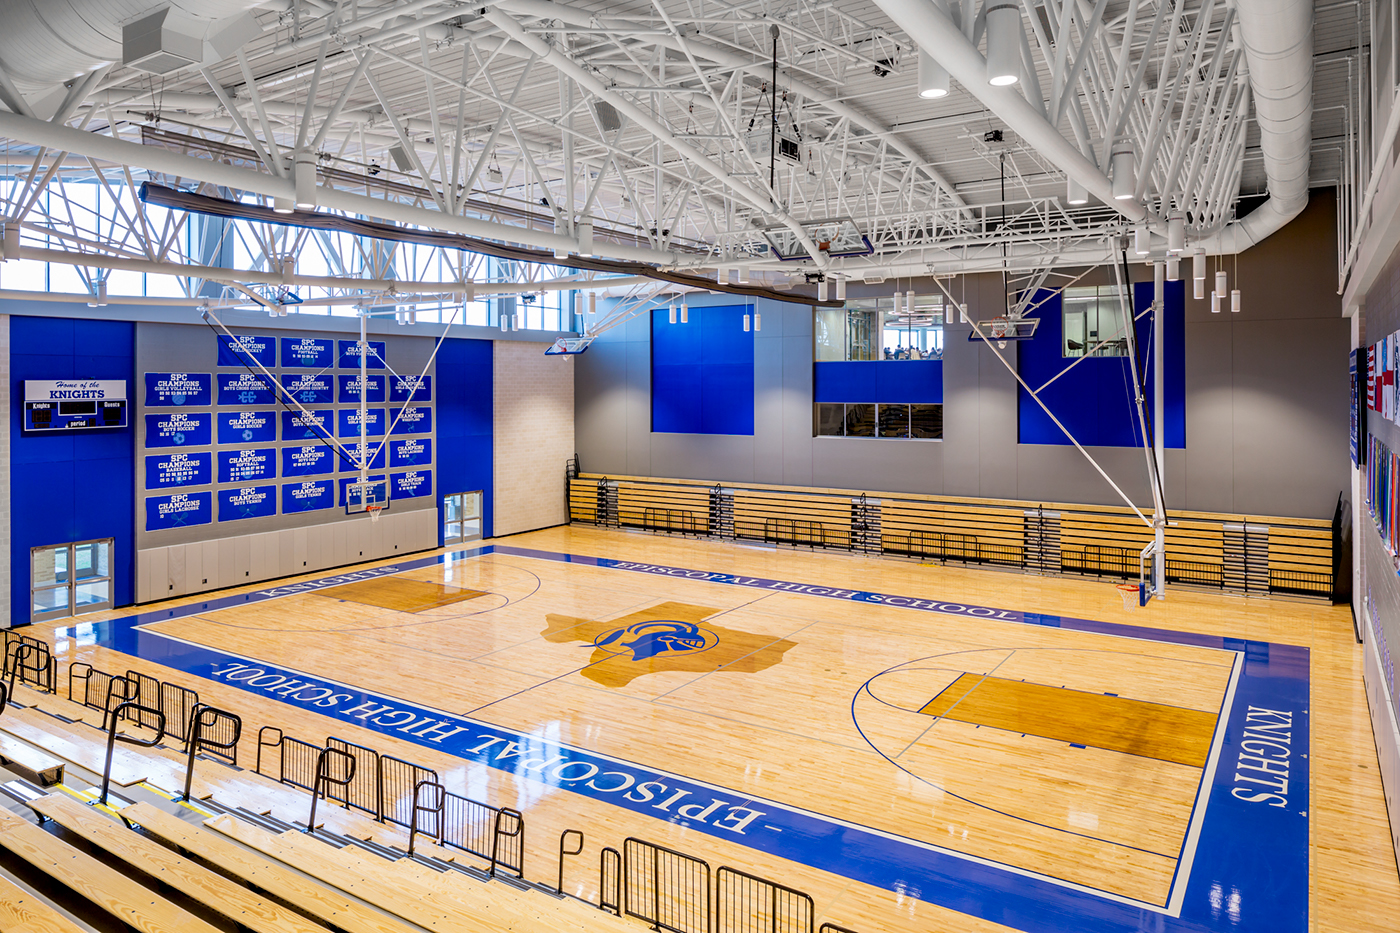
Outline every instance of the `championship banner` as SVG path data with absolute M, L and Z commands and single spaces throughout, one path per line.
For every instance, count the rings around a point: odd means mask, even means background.
M 390 478 L 390 496 L 392 500 L 432 496 L 432 472 L 426 470 L 397 474 L 392 474 Z
M 334 508 L 335 498 L 331 482 L 327 480 L 306 482 L 282 484 L 282 514 L 288 514 Z
M 281 412 L 282 426 L 282 437 L 283 441 L 329 438 L 334 430 L 334 412 L 330 410 L 317 410 L 305 415 L 298 411 L 285 411 Z
M 386 458 L 385 450 L 381 448 L 379 441 L 368 441 L 362 446 L 358 442 L 344 445 L 350 456 L 339 456 L 339 472 L 351 472 L 360 470 L 359 462 L 365 457 L 372 457 L 372 461 L 366 469 L 383 469 Z
M 273 405 L 276 400 L 273 386 L 266 377 L 259 374 L 245 372 L 233 374 L 221 374 L 217 375 L 218 385 L 218 405 L 223 406 Z
M 405 440 L 389 441 L 389 467 L 426 466 L 432 462 L 432 440 L 425 438 L 410 438 Z
M 252 480 L 274 478 L 276 474 L 277 452 L 275 448 L 254 448 L 256 449 L 224 450 L 218 451 L 219 467 L 219 483 L 234 483 Z
M 219 521 L 223 522 L 272 516 L 276 514 L 276 486 L 267 485 L 223 490 L 219 492 Z
M 323 444 L 283 447 L 281 453 L 282 464 L 281 471 L 282 476 L 286 477 L 328 474 L 335 472 L 335 462 L 340 456 L 329 447 Z
M 282 337 L 281 342 L 282 368 L 295 368 L 330 369 L 335 361 L 335 353 L 334 342 L 329 339 Z
M 411 401 L 425 403 L 432 401 L 431 390 L 432 376 L 390 376 L 390 402 L 407 402 Z
M 146 516 L 146 532 L 207 524 L 211 522 L 211 507 L 212 493 L 207 492 L 183 493 L 164 496 L 153 496 L 145 498 Z
M 432 409 L 424 406 L 413 405 L 400 409 L 390 409 L 389 415 L 390 421 L 393 425 L 392 434 L 397 435 L 428 433 L 432 433 Z
M 359 340 L 338 340 L 337 344 L 338 350 L 338 361 L 337 368 L 344 370 L 358 370 L 361 365 L 360 358 L 363 352 L 366 356 L 366 369 L 381 370 L 386 367 L 385 359 L 386 343 L 382 341 L 367 341 L 368 351 L 362 351 Z
M 338 389 L 338 401 L 343 404 L 350 403 L 358 403 L 361 399 L 361 377 L 357 374 L 352 375 L 341 375 L 337 377 Z M 384 403 L 386 394 L 385 385 L 386 375 L 369 375 L 365 377 L 364 383 L 367 387 L 367 402 Z
M 218 422 L 217 437 L 219 445 L 267 442 L 276 442 L 276 411 L 257 411 L 221 412 L 216 415 Z
M 303 405 L 330 404 L 334 403 L 334 390 L 333 379 L 330 375 L 310 374 L 285 374 L 281 378 L 283 388 L 288 397 L 294 399 Z
M 361 412 L 357 409 L 338 409 L 338 437 L 343 438 L 356 438 L 360 437 Z M 365 436 L 380 436 L 384 434 L 385 424 L 385 409 L 367 409 L 365 413 Z
M 177 406 L 200 407 L 212 405 L 212 375 L 195 373 L 145 373 L 145 407 L 168 407 Z
M 226 335 L 220 334 L 218 338 L 218 356 L 217 365 L 221 367 L 248 366 L 253 361 L 269 368 L 276 367 L 276 338 L 270 336 L 236 335 L 231 339 Z
M 145 414 L 146 430 L 145 447 L 149 449 L 181 446 L 186 447 L 210 446 L 212 434 L 212 415 L 208 413 Z
M 181 452 L 162 455 L 146 455 L 145 460 L 145 488 L 149 490 L 191 486 L 206 486 L 212 484 L 212 454 L 208 452 Z

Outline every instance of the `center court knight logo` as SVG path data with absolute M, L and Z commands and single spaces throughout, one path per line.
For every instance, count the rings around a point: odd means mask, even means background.
M 620 687 L 645 674 L 668 671 L 704 673 L 715 671 L 754 673 L 780 663 L 786 651 L 797 643 L 768 635 L 754 634 L 702 623 L 723 610 L 711 607 L 672 602 L 665 602 L 611 621 L 602 622 L 554 614 L 546 616 L 547 628 L 541 633 L 547 641 L 558 643 L 576 642 L 594 647 L 588 667 L 581 672 L 587 678 L 608 687 Z

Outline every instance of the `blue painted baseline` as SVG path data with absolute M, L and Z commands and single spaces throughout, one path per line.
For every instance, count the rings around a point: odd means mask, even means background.
M 54 637 L 100 645 L 516 775 L 580 794 L 838 875 L 1031 933 L 1202 933 L 1227 930 L 1303 933 L 1308 929 L 1308 845 L 1309 651 L 1299 647 L 690 569 L 501 546 L 487 546 L 58 630 Z M 1144 903 L 698 781 L 629 761 L 601 755 L 254 659 L 238 656 L 149 631 L 141 626 L 492 553 L 980 618 L 1235 651 L 1237 678 L 1216 766 L 1208 769 L 1207 815 L 1201 821 L 1184 894 L 1178 885 L 1166 907 Z

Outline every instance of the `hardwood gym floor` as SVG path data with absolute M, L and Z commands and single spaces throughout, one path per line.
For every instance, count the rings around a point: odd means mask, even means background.
M 480 556 L 421 556 L 277 585 L 98 616 L 55 632 L 57 658 L 116 672 L 131 667 L 198 688 L 202 698 L 316 743 L 331 733 L 437 769 L 450 790 L 522 809 L 529 827 L 526 874 L 552 879 L 560 830 L 582 829 L 588 845 L 565 869 L 569 891 L 594 895 L 599 849 L 632 835 L 761 875 L 813 894 L 818 917 L 855 930 L 1136 930 L 1145 922 L 1161 929 L 1391 930 L 1400 895 L 1360 675 L 1361 658 L 1346 607 L 1175 590 L 1165 600 L 1129 613 L 1110 582 L 1068 580 L 566 526 L 495 541 Z

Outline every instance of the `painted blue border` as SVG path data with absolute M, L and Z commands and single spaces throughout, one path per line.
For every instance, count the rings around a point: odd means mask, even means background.
M 502 546 L 486 546 L 57 630 L 80 646 L 100 645 L 517 775 L 806 865 L 1031 933 L 1102 933 L 1267 930 L 1276 933 L 1304 933 L 1308 928 L 1308 648 L 1227 638 L 698 570 Z M 144 625 L 492 553 L 891 606 L 1220 649 L 1237 654 L 1237 679 L 1191 872 L 1179 911 L 1143 904 L 833 818 L 522 733 L 141 629 Z

